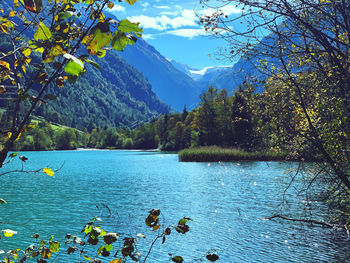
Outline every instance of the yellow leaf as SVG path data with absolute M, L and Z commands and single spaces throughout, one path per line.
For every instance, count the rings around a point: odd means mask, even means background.
M 158 229 L 159 229 L 160 225 L 155 225 L 152 230 L 154 231 Z
M 27 48 L 23 50 L 22 49 L 22 54 L 27 57 L 31 55 L 32 51 L 32 49 L 31 48 Z
M 8 138 L 10 139 L 12 136 L 12 132 L 8 132 Z M 16 141 L 18 141 L 20 139 L 21 135 L 21 133 L 19 133 L 18 138 L 17 136 Z
M 10 70 L 10 66 L 8 62 L 4 61 L 1 61 L 0 59 L 0 67 L 3 67 L 9 70 Z
M 54 171 L 53 171 L 49 168 L 43 168 L 43 170 L 46 174 L 50 176 L 54 176 Z
M 3 233 L 5 237 L 11 237 L 16 234 L 17 234 L 17 231 L 16 231 L 9 229 L 4 229 L 3 231 L 2 229 L 2 233 Z
M 50 249 L 46 248 L 43 248 L 42 252 L 41 253 L 41 257 L 45 259 L 49 259 L 51 256 L 51 254 Z
M 7 34 L 8 24 L 6 23 L 1 23 L 0 25 L 0 29 L 3 33 Z
M 24 61 L 25 64 L 28 65 L 29 65 L 30 61 L 31 63 L 31 58 L 25 58 Z
M 89 257 L 85 255 L 83 256 L 84 258 L 85 259 L 89 261 L 91 260 L 91 257 Z
M 111 9 L 114 7 L 114 3 L 110 1 L 109 3 L 108 1 L 108 8 Z
M 121 263 L 122 261 L 122 259 L 120 258 L 116 258 L 118 259 L 115 259 L 109 262 L 110 263 Z
M 134 4 L 139 0 L 125 0 L 128 4 L 133 5 Z
M 13 17 L 18 13 L 16 11 L 12 11 L 9 13 L 9 17 Z
M 0 94 L 4 94 L 6 91 L 6 90 L 5 86 L 1 85 L 0 86 Z

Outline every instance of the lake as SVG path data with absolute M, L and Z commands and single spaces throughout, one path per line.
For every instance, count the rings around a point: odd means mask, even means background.
M 307 203 L 292 187 L 287 193 L 288 205 L 281 211 L 282 194 L 290 179 L 284 172 L 297 166 L 297 163 L 269 162 L 210 163 L 180 163 L 176 154 L 170 154 L 154 152 L 86 150 L 80 151 L 22 152 L 29 159 L 25 164 L 25 169 L 35 169 L 46 167 L 57 169 L 64 163 L 63 167 L 52 178 L 44 174 L 13 174 L 0 177 L 0 197 L 9 203 L 0 206 L 0 221 L 10 223 L 0 225 L 0 229 L 9 228 L 19 232 L 15 237 L 0 239 L 0 251 L 15 247 L 16 242 L 25 248 L 32 241 L 31 234 L 38 233 L 46 239 L 54 234 L 56 240 L 63 241 L 66 233 L 79 234 L 85 223 L 95 216 L 99 216 L 104 220 L 103 226 L 106 230 L 134 234 L 141 233 L 146 235 L 146 239 L 140 241 L 139 247 L 147 249 L 152 239 L 152 231 L 145 226 L 144 221 L 152 208 L 160 208 L 166 224 L 176 224 L 178 220 L 184 216 L 191 217 L 190 232 L 181 235 L 173 231 L 164 245 L 157 242 L 148 262 L 168 262 L 168 252 L 182 256 L 188 262 L 203 255 L 211 249 L 216 249 L 221 262 L 345 262 L 350 259 L 350 244 L 346 236 L 329 229 L 309 226 L 288 221 L 263 219 L 279 212 L 299 218 L 308 212 Z M 318 213 L 318 219 L 322 219 L 322 214 L 326 209 L 323 204 L 312 203 L 314 213 Z M 2 170 L 21 167 L 19 159 Z M 112 213 L 112 217 L 107 209 L 98 209 L 102 203 L 108 205 Z M 68 262 L 63 259 L 54 262 Z

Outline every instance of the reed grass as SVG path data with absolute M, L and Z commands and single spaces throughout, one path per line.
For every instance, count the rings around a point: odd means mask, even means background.
M 224 148 L 216 146 L 206 146 L 204 147 L 192 148 L 181 150 L 178 154 L 180 161 L 185 162 L 216 162 L 220 161 L 224 162 L 239 161 L 278 161 L 285 160 L 287 156 L 287 152 L 276 152 L 267 150 L 265 151 L 256 151 L 250 152 L 239 149 L 233 148 Z

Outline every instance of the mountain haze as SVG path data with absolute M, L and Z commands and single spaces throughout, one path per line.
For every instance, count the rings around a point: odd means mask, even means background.
M 176 110 L 181 111 L 185 105 L 189 108 L 195 107 L 198 102 L 198 99 L 201 92 L 201 88 L 193 79 L 183 72 L 176 68 L 162 55 L 153 47 L 144 40 L 143 39 L 139 39 L 134 46 L 127 46 L 124 51 L 119 53 L 121 57 L 145 75 L 152 85 L 154 91 L 159 97 L 163 101 Z

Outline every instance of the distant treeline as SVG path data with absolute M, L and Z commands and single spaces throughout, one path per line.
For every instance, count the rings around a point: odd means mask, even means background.
M 202 96 L 199 107 L 191 111 L 187 111 L 185 107 L 182 113 L 166 114 L 133 130 L 113 128 L 95 128 L 91 132 L 68 128 L 54 126 L 44 122 L 39 123 L 35 128 L 23 134 L 16 146 L 17 150 L 39 150 L 89 148 L 130 149 L 159 149 L 169 151 L 176 151 L 187 148 L 215 145 L 227 148 L 235 148 L 247 151 L 261 151 L 288 152 L 293 156 L 294 152 L 293 142 L 299 143 L 296 136 L 299 128 L 297 123 L 288 114 L 288 107 L 292 107 L 285 98 L 278 100 L 275 93 L 276 89 L 271 87 L 263 93 L 255 93 L 252 87 L 246 84 L 231 97 L 225 89 L 219 91 L 211 86 Z M 306 157 L 314 154 L 305 142 L 304 150 L 301 154 Z M 281 103 L 285 106 L 286 112 L 281 111 Z

